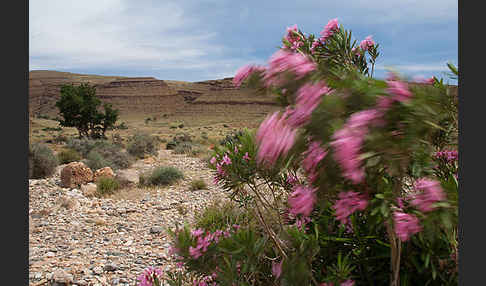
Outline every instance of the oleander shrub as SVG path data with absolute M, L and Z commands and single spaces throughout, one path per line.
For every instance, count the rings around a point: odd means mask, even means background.
M 35 179 L 43 178 L 48 177 L 54 174 L 55 170 L 59 163 L 58 159 L 55 155 L 53 151 L 46 145 L 41 143 L 37 143 L 30 146 L 29 151 L 29 156 L 31 165 L 29 165 L 30 172 L 31 174 L 30 178 Z
M 139 178 L 139 184 L 143 186 L 161 186 L 170 185 L 184 178 L 183 173 L 178 169 L 174 167 L 170 166 L 159 166 L 148 172 L 141 174 Z

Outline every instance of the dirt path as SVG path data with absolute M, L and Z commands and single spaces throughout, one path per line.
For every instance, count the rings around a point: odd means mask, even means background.
M 130 168 L 123 172 L 137 179 L 139 173 L 159 165 L 173 166 L 183 171 L 185 178 L 174 186 L 145 189 L 135 187 L 121 192 L 110 198 L 87 198 L 77 189 L 61 188 L 59 174 L 47 179 L 29 180 L 29 275 L 30 285 L 63 285 L 63 281 L 75 283 L 72 285 L 136 285 L 136 278 L 148 265 L 168 269 L 174 266 L 168 254 L 168 250 L 170 246 L 166 228 L 185 222 L 191 222 L 195 212 L 216 199 L 225 197 L 224 192 L 212 183 L 212 172 L 200 159 L 174 154 L 168 150 L 160 150 L 159 156 L 150 160 L 139 160 Z M 209 187 L 205 190 L 189 191 L 190 180 L 203 178 Z

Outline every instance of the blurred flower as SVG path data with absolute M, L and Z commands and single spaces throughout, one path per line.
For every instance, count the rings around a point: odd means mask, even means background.
M 340 284 L 340 286 L 352 286 L 356 283 L 352 280 L 349 279 L 345 281 Z
M 257 161 L 262 164 L 266 163 L 270 165 L 273 165 L 280 155 L 285 155 L 293 145 L 296 135 L 296 130 L 287 124 L 284 117 L 279 115 L 279 112 L 276 112 L 267 117 L 261 124 L 257 132 L 256 139 L 259 146 L 257 156 Z
M 267 86 L 270 85 L 277 85 L 281 83 L 278 79 L 278 74 L 285 72 L 291 72 L 295 74 L 298 79 L 304 76 L 311 71 L 316 70 L 316 64 L 311 60 L 307 57 L 299 53 L 295 53 L 287 51 L 281 49 L 274 53 L 270 59 L 268 69 L 264 73 L 264 80 Z
M 421 231 L 422 227 L 419 222 L 419 220 L 416 216 L 399 211 L 394 211 L 393 215 L 395 226 L 395 231 L 397 235 L 401 241 L 407 241 L 410 237 L 412 235 Z
M 366 209 L 368 204 L 368 200 L 366 199 L 365 195 L 357 193 L 358 192 L 349 191 L 347 192 L 340 192 L 338 195 L 339 198 L 332 207 L 335 209 L 336 219 L 340 221 L 343 224 L 347 224 L 349 216 L 356 211 Z
M 309 121 L 311 117 L 311 115 L 315 108 L 319 105 L 322 95 L 328 94 L 330 90 L 325 83 L 322 81 L 315 84 L 311 84 L 307 83 L 298 90 L 298 96 L 297 96 L 295 109 L 291 112 L 288 118 L 288 123 L 296 128 L 301 126 Z
M 429 212 L 434 209 L 433 204 L 437 202 L 445 199 L 445 195 L 441 187 L 439 182 L 431 179 L 424 178 L 417 180 L 414 187 L 418 190 L 422 190 L 424 192 L 412 196 L 411 204 L 416 207 L 423 212 Z
M 302 162 L 304 170 L 309 174 L 309 177 L 310 181 L 314 181 L 317 177 L 317 172 L 316 168 L 318 163 L 327 155 L 327 151 L 322 148 L 318 142 L 314 141 L 310 143 L 308 148 L 303 154 L 305 157 L 303 161 Z
M 244 154 L 243 159 L 247 160 L 248 162 L 250 159 L 250 158 L 247 151 L 246 153 L 245 151 L 245 156 Z
M 282 270 L 282 268 L 283 260 L 278 263 L 272 262 L 272 274 L 278 279 L 280 277 Z
M 397 81 L 392 80 L 388 80 L 386 81 L 388 86 L 389 87 L 385 90 L 389 93 L 394 95 L 393 99 L 400 102 L 404 102 L 409 100 L 412 96 L 412 93 L 408 90 L 408 86 L 406 83 L 396 80 Z
M 216 162 L 217 161 L 215 157 L 213 157 L 210 159 L 210 163 L 214 165 Z
M 256 71 L 261 71 L 265 69 L 262 67 L 257 66 L 253 65 L 246 65 L 237 70 L 236 74 L 233 79 L 233 83 L 236 87 L 240 87 L 242 82 L 250 76 L 250 74 Z
M 288 198 L 288 202 L 290 207 L 290 213 L 294 215 L 301 214 L 304 216 L 309 216 L 313 209 L 316 201 L 315 190 L 308 187 L 302 186 L 297 186 L 294 188 L 294 192 L 291 193 Z

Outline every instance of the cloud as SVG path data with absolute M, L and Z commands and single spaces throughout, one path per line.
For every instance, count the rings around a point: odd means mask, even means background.
M 370 1 L 354 0 L 334 2 L 312 1 L 290 2 L 260 1 L 233 2 L 218 0 L 184 1 L 130 0 L 77 1 L 71 0 L 30 0 L 29 7 L 29 68 L 74 71 L 89 73 L 100 72 L 118 74 L 122 72 L 126 75 L 147 74 L 153 76 L 192 81 L 231 76 L 241 66 L 248 63 L 264 64 L 280 44 L 286 27 L 296 24 L 307 33 L 319 33 L 329 19 L 337 17 L 358 41 L 371 33 L 375 40 L 383 45 L 382 57 L 387 59 L 387 63 L 402 63 L 404 69 L 414 71 L 422 67 L 432 69 L 423 63 L 440 61 L 445 58 L 457 59 L 457 33 L 457 1 L 447 0 L 384 0 Z

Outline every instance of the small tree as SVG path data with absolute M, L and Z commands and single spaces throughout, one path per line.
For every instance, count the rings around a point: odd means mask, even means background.
M 80 138 L 84 137 L 97 138 L 106 138 L 105 131 L 113 127 L 118 117 L 118 110 L 112 108 L 111 104 L 103 103 L 104 113 L 99 111 L 99 107 L 101 104 L 101 100 L 96 97 L 96 88 L 86 83 L 84 83 L 78 86 L 71 85 L 63 85 L 61 88 L 61 98 L 56 102 L 56 106 L 59 110 L 63 118 L 59 120 L 61 126 L 68 127 L 74 127 L 78 130 Z

